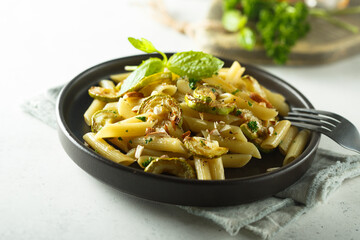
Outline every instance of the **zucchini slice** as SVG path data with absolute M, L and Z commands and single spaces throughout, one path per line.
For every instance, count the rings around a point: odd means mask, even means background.
M 189 94 L 187 94 L 184 99 L 185 99 L 186 104 L 191 108 L 195 110 L 200 112 L 204 112 L 212 114 L 223 115 L 227 115 L 232 112 L 235 108 L 235 105 L 223 104 L 222 104 L 218 101 L 213 101 L 209 102 L 203 101 L 197 98 L 196 98 Z
M 182 114 L 180 106 L 176 100 L 170 96 L 169 95 L 161 94 L 157 94 L 147 97 L 141 104 L 138 111 L 138 114 L 142 114 L 150 111 L 157 115 L 164 115 L 164 118 L 167 119 L 176 124 L 181 124 L 181 120 Z
M 88 91 L 89 94 L 92 98 L 97 99 L 106 102 L 115 102 L 119 100 L 120 96 L 119 91 L 114 88 L 105 88 L 97 86 L 92 86 Z
M 213 158 L 218 157 L 227 153 L 228 152 L 228 148 L 222 147 L 220 147 L 218 142 L 214 140 L 208 140 L 202 137 L 198 137 L 194 136 L 196 137 L 186 137 L 184 140 L 184 144 L 187 149 L 193 154 L 197 156 L 208 158 Z
M 118 121 L 121 120 L 121 117 L 116 111 L 112 110 L 99 110 L 93 114 L 91 122 L 91 128 L 92 132 L 96 133 L 103 127 L 108 123 L 113 123 Z
M 193 168 L 186 160 L 178 158 L 158 158 L 156 159 L 151 161 L 148 166 L 143 171 L 148 172 L 156 174 L 160 174 L 165 173 L 187 179 L 195 179 L 196 177 L 195 172 Z

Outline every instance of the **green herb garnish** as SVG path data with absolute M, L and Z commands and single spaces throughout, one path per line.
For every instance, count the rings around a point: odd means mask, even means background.
M 136 117 L 136 118 L 144 122 L 146 122 L 146 118 L 147 119 L 145 116 L 140 116 Z
M 255 121 L 249 121 L 247 124 L 247 125 L 249 128 L 253 133 L 257 132 L 259 127 L 258 128 L 258 123 Z
M 142 163 L 142 164 L 143 167 L 147 167 L 151 162 L 152 161 L 155 159 L 153 157 L 149 157 L 147 160 Z
M 145 140 L 145 144 L 147 144 L 153 141 L 153 140 L 154 139 L 150 138 Z

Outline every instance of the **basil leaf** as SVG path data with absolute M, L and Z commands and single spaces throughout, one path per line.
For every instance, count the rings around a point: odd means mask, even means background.
M 224 62 L 217 58 L 209 54 L 201 52 L 190 51 L 186 52 L 182 52 L 172 55 L 169 59 L 167 66 L 170 71 L 181 76 L 186 76 L 193 79 L 200 79 L 210 77 L 216 73 L 221 69 L 224 64 Z
M 151 42 L 146 39 L 142 38 L 141 39 L 137 39 L 130 37 L 128 39 L 131 44 L 137 49 L 138 49 L 147 53 L 152 53 L 157 52 L 157 50 L 153 45 Z
M 140 64 L 137 69 L 130 74 L 126 79 L 121 87 L 120 91 L 120 95 L 122 95 L 127 92 L 139 88 L 139 84 L 143 78 L 156 73 L 163 71 L 164 67 L 164 64 L 162 60 L 158 58 L 149 58 Z

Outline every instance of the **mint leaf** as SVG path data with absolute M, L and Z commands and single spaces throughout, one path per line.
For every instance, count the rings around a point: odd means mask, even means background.
M 122 95 L 127 92 L 130 91 L 136 90 L 140 87 L 139 84 L 143 78 L 159 72 L 162 72 L 164 68 L 164 64 L 162 60 L 158 58 L 149 58 L 141 63 L 136 70 L 131 73 L 126 79 L 121 87 L 120 91 L 120 95 Z
M 131 44 L 136 48 L 147 53 L 150 53 L 157 52 L 157 50 L 153 45 L 151 42 L 146 39 L 142 38 L 141 39 L 137 39 L 130 37 L 128 39 Z
M 217 58 L 209 54 L 201 52 L 189 51 L 187 52 L 183 52 L 177 53 L 171 56 L 168 61 L 167 66 L 170 71 L 181 76 L 186 76 L 193 79 L 200 79 L 210 77 L 216 73 L 221 69 L 224 64 L 224 62 Z
M 157 53 L 161 54 L 164 59 L 165 65 L 167 61 L 167 56 L 162 52 L 156 49 L 152 43 L 148 40 L 144 38 L 138 39 L 132 38 L 134 37 L 129 37 L 128 39 L 129 41 L 135 48 L 147 53 L 153 53 L 157 52 Z

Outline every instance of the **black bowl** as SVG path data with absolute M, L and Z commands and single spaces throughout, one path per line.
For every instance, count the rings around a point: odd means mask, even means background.
M 299 179 L 309 168 L 314 157 L 321 136 L 316 133 L 312 133 L 310 141 L 302 154 L 292 163 L 271 172 L 266 172 L 267 167 L 281 167 L 283 157 L 277 151 L 265 156 L 261 160 L 253 159 L 245 167 L 237 169 L 225 169 L 226 180 L 205 181 L 181 179 L 172 176 L 147 173 L 135 166 L 124 166 L 115 163 L 101 156 L 91 149 L 84 145 L 82 137 L 89 129 L 83 119 L 83 114 L 92 100 L 88 95 L 87 91 L 89 87 L 97 84 L 102 79 L 109 78 L 109 75 L 123 72 L 126 65 L 137 65 L 150 56 L 158 56 L 146 54 L 115 59 L 95 66 L 78 75 L 63 88 L 58 99 L 57 108 L 58 133 L 63 147 L 72 160 L 85 171 L 96 178 L 126 193 L 150 200 L 173 204 L 197 206 L 224 206 L 240 204 L 257 200 L 273 195 L 289 186 Z M 246 69 L 246 74 L 252 75 L 263 85 L 269 89 L 283 94 L 291 106 L 307 108 L 313 108 L 312 104 L 297 90 L 284 81 L 262 70 L 250 65 L 242 64 Z M 224 59 L 225 66 L 230 66 L 233 61 Z

